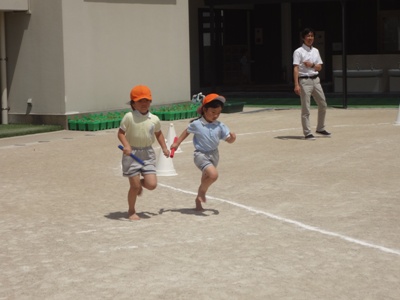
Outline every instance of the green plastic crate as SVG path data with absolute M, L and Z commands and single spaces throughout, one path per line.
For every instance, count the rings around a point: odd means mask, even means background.
M 114 121 L 109 119 L 107 119 L 107 124 L 106 125 L 107 129 L 112 129 L 114 125 Z
M 167 111 L 169 112 L 165 112 L 165 119 L 166 121 L 170 121 L 177 120 L 177 113 L 173 111 Z
M 68 121 L 68 126 L 69 130 L 78 130 L 77 121 L 78 120 L 70 119 Z
M 101 128 L 99 126 L 100 122 L 98 121 L 91 120 L 87 122 L 87 129 L 90 131 L 97 131 Z
M 121 120 L 122 119 L 114 119 L 113 123 L 113 127 L 115 128 L 119 128 Z
M 100 129 L 101 130 L 106 130 L 107 128 L 107 121 L 105 120 L 100 120 L 100 127 L 99 125 Z
M 87 127 L 86 121 L 84 120 L 78 120 L 77 125 L 78 123 L 78 130 L 81 131 L 86 131 Z

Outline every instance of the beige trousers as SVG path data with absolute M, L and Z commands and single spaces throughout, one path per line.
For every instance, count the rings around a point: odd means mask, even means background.
M 301 119 L 303 130 L 304 135 L 306 136 L 312 133 L 310 125 L 310 101 L 311 95 L 317 104 L 318 108 L 318 117 L 316 131 L 321 131 L 325 130 L 325 120 L 327 105 L 325 97 L 320 81 L 319 77 L 314 79 L 300 78 L 299 83 L 301 88 L 301 92 L 300 96 L 301 100 Z

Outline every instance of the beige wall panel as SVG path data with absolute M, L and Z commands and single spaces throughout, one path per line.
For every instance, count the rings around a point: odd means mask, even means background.
M 21 13 L 6 13 L 9 99 L 11 109 L 10 114 L 22 114 L 26 112 L 28 99 L 33 99 L 29 114 L 58 115 L 105 111 L 126 108 L 125 102 L 129 99 L 130 89 L 137 84 L 146 84 L 153 90 L 153 105 L 190 101 L 190 66 L 188 4 L 187 0 L 48 0 L 31 0 L 31 14 Z
M 64 76 L 63 53 L 63 39 L 61 5 L 61 0 L 31 0 L 31 15 L 24 12 L 12 13 L 6 13 L 7 66 L 10 113 L 26 113 L 28 109 L 27 103 L 30 98 L 33 104 L 29 111 L 33 114 L 64 114 L 65 110 L 64 103 Z
M 137 84 L 144 84 L 149 86 L 153 93 L 153 105 L 190 101 L 190 75 L 188 5 L 187 1 L 152 1 L 148 4 L 143 4 L 147 1 L 86 1 L 70 0 L 63 3 L 66 99 L 67 112 L 97 110 L 109 110 L 117 108 L 126 108 L 125 102 L 129 100 L 130 89 Z
M 14 11 L 27 11 L 29 8 L 29 0 L 1 0 L 0 3 L 0 10 L 4 10 L 5 11 L 9 10 Z

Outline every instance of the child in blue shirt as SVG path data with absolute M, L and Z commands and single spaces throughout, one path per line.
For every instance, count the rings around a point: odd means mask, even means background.
M 194 154 L 194 163 L 202 172 L 201 183 L 198 189 L 198 193 L 195 200 L 196 210 L 203 211 L 202 203 L 206 203 L 206 193 L 209 187 L 217 180 L 218 176 L 217 166 L 219 161 L 219 155 L 218 146 L 221 139 L 229 143 L 233 143 L 236 139 L 236 134 L 230 131 L 226 125 L 217 120 L 223 108 L 226 99 L 222 96 L 213 93 L 208 95 L 203 99 L 202 104 L 198 111 L 201 116 L 193 120 L 181 134 L 176 142 L 171 145 L 170 149 L 177 149 L 182 142 L 191 134 L 193 134 Z

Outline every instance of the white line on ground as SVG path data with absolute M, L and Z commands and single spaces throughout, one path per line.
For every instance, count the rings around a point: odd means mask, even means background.
M 98 231 L 96 230 L 85 230 L 87 231 L 82 231 L 76 232 L 76 234 L 80 234 L 91 233 Z
M 246 210 L 252 212 L 263 215 L 269 218 L 293 225 L 300 228 L 310 231 L 316 232 L 321 234 L 338 238 L 346 241 L 352 243 L 360 245 L 369 248 L 376 249 L 388 253 L 398 255 L 400 256 L 400 250 L 388 248 L 383 246 L 377 245 L 364 241 L 350 237 L 337 233 L 319 228 L 315 226 L 304 224 L 304 223 L 289 219 L 253 208 L 253 207 L 248 206 L 228 200 L 223 199 L 210 196 L 206 198 L 215 200 L 235 206 Z M 167 185 L 159 183 L 159 185 L 172 190 L 192 195 L 197 195 L 197 193 L 177 188 Z

